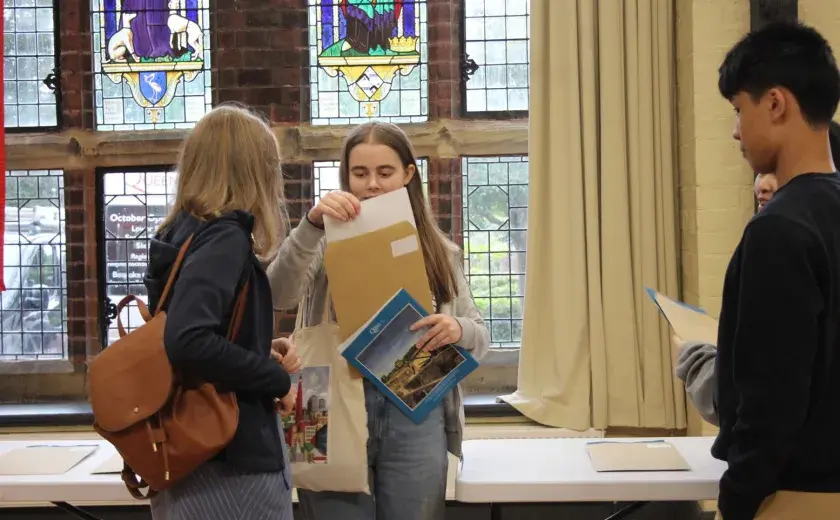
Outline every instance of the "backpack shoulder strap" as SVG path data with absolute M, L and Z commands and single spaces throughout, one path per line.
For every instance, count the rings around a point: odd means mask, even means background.
M 181 247 L 171 269 L 167 280 L 155 310 L 155 315 L 162 309 L 167 299 L 188 250 L 195 235 L 191 234 Z M 227 337 L 232 343 L 236 341 L 243 316 L 250 285 L 250 278 L 249 276 L 237 297 L 229 326 Z
M 187 251 L 195 235 L 191 234 L 181 247 L 174 263 L 170 271 L 170 273 L 155 310 L 156 315 L 163 307 L 167 299 Z

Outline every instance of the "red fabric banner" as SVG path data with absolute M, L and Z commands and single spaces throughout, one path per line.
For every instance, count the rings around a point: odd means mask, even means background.
M 5 124 L 0 129 L 0 137 L 2 137 L 4 144 L 0 151 L 0 165 L 4 174 L 0 178 L 0 235 L 5 236 L 5 216 L 6 188 L 5 184 L 6 176 Z M 0 246 L 0 291 L 5 291 L 5 285 L 2 274 L 4 265 L 3 261 L 4 259 L 3 253 L 4 247 Z M 3 69 L 3 49 L 0 47 L 0 77 L 5 77 Z M 4 103 L 0 103 L 0 121 L 5 121 L 4 110 Z M 4 82 L 0 80 L 0 100 L 4 100 Z M 0 24 L 0 41 L 3 41 L 3 26 Z M 0 4 L 0 15 L 3 15 L 3 6 Z

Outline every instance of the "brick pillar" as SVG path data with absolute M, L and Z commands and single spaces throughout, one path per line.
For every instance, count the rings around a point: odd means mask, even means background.
M 677 0 L 677 65 L 680 179 L 682 296 L 689 303 L 701 306 L 714 316 L 720 309 L 724 273 L 732 253 L 742 234 L 744 226 L 753 213 L 752 173 L 731 136 L 735 119 L 730 104 L 720 97 L 717 88 L 717 70 L 729 48 L 750 29 L 749 0 Z M 689 435 L 705 434 L 713 431 L 712 426 L 702 422 L 695 409 L 689 405 Z
M 89 0 L 61 0 L 58 5 L 60 19 L 58 44 L 60 51 L 59 65 L 60 71 L 60 79 L 61 125 L 63 129 L 75 128 L 94 129 L 94 118 L 90 5 Z
M 64 170 L 65 191 L 67 294 L 67 322 L 68 350 L 72 361 L 80 365 L 84 370 L 84 364 L 89 354 L 95 354 L 101 347 L 99 329 L 97 325 L 100 317 L 100 303 L 98 284 L 98 257 L 97 234 L 99 230 L 95 182 L 95 169 Z
M 461 8 L 459 0 L 430 0 L 427 5 L 428 21 L 429 97 L 429 120 L 460 117 L 461 98 L 460 93 L 460 55 L 461 51 L 460 38 Z
M 459 245 L 463 244 L 461 195 L 462 187 L 460 159 L 441 159 L 429 158 L 428 163 L 428 177 L 430 202 L 433 213 L 436 217 L 441 230 L 446 233 Z
M 217 0 L 211 15 L 213 42 L 213 52 L 211 68 L 215 104 L 231 101 L 243 102 L 253 106 L 272 118 L 274 122 L 297 122 L 308 116 L 308 21 L 306 0 Z

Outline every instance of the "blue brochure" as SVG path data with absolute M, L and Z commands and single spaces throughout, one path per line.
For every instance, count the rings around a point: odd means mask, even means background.
M 401 289 L 380 309 L 378 313 L 345 342 L 342 355 L 415 423 L 420 423 L 450 390 L 478 366 L 478 361 L 463 348 L 453 345 L 447 345 L 432 352 L 418 351 L 415 346 L 417 342 L 428 329 L 410 331 L 410 326 L 429 314 L 405 289 Z

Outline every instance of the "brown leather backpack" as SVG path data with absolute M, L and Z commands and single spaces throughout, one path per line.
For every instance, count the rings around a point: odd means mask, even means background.
M 233 439 L 238 423 L 238 405 L 235 394 L 219 392 L 209 383 L 186 384 L 173 370 L 164 348 L 165 312 L 161 311 L 194 236 L 190 236 L 180 249 L 152 318 L 144 303 L 133 295 L 125 296 L 118 305 L 117 317 L 120 339 L 104 350 L 89 363 L 90 399 L 95 420 L 94 429 L 117 449 L 124 461 L 122 478 L 132 496 L 139 499 L 149 498 L 173 485 L 220 452 Z M 236 300 L 227 336 L 230 341 L 235 341 L 242 318 L 249 285 L 247 280 Z M 145 323 L 127 334 L 118 316 L 130 301 L 135 301 Z M 149 487 L 148 493 L 143 496 L 141 489 Z

